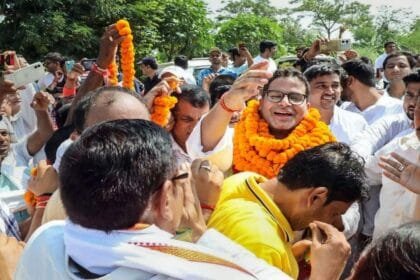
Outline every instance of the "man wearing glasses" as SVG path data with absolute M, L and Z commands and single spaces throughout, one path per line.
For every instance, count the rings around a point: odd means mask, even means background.
M 309 86 L 306 80 L 300 72 L 291 69 L 278 71 L 273 74 L 266 70 L 268 63 L 262 62 L 252 66 L 249 70 L 236 80 L 229 91 L 225 93 L 219 101 L 205 117 L 198 123 L 188 139 L 186 145 L 188 153 L 194 158 L 211 157 L 216 160 L 215 164 L 225 171 L 231 167 L 236 171 L 253 171 L 270 178 L 275 177 L 281 167 L 299 151 L 306 149 L 328 142 L 333 141 L 333 137 L 327 126 L 321 121 L 319 113 L 314 109 L 309 109 L 308 98 Z M 228 128 L 233 113 L 243 111 L 241 119 L 235 128 Z M 261 101 L 250 100 L 259 96 L 262 88 Z M 271 142 L 279 140 L 277 144 Z M 222 159 L 217 162 L 217 158 Z

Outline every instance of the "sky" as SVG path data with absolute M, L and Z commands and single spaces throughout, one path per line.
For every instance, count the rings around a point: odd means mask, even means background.
M 364 4 L 371 4 L 371 10 L 372 14 L 376 14 L 378 7 L 382 5 L 388 5 L 395 9 L 400 8 L 408 8 L 420 17 L 420 0 L 360 0 L 358 1 Z M 203 0 L 207 3 L 210 10 L 214 11 L 222 7 L 221 0 Z M 288 0 L 271 0 L 272 5 L 274 6 L 283 8 L 288 6 Z

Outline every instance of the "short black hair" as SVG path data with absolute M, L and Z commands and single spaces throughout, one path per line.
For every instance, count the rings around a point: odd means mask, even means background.
M 209 86 L 209 90 L 211 101 L 211 106 L 214 106 L 224 93 L 229 90 L 232 84 L 234 83 L 235 79 L 230 75 L 223 74 L 215 77 Z
M 370 244 L 365 253 L 362 254 L 354 269 L 353 279 L 398 279 L 411 280 L 420 279 L 420 222 L 409 223 L 394 229 L 392 229 L 383 236 Z
M 239 49 L 238 47 L 232 47 L 234 48 L 230 48 L 228 51 L 231 56 L 233 59 L 237 56 L 240 56 Z
M 320 65 L 315 65 L 311 66 L 307 69 L 305 71 L 303 74 L 309 83 L 314 79 L 321 76 L 336 74 L 340 77 L 341 77 L 341 72 L 339 68 L 335 66 L 331 65 L 322 64 Z
M 71 134 L 74 130 L 74 126 L 72 125 L 67 125 L 69 126 L 64 126 L 57 129 L 52 135 L 45 145 L 44 152 L 45 150 L 46 157 L 48 164 L 52 164 L 55 162 L 56 158 L 56 154 L 58 149 L 61 144 L 69 138 Z
M 177 97 L 179 101 L 180 100 L 183 100 L 189 103 L 194 107 L 198 108 L 202 108 L 207 105 L 210 107 L 210 96 L 205 90 L 198 86 L 189 84 L 188 84 L 181 86 L 181 94 L 174 93 L 173 95 Z M 175 105 L 175 107 L 171 110 L 176 111 L 177 109 L 177 105 Z
M 416 60 L 410 52 L 398 52 L 390 54 L 385 58 L 385 59 L 382 66 L 383 68 L 384 69 L 385 69 L 387 64 L 389 60 L 390 59 L 396 57 L 405 56 L 408 62 L 411 69 L 413 69 L 416 65 Z
M 388 45 L 395 44 L 395 45 L 397 44 L 393 41 L 388 41 L 384 43 L 384 48 L 388 47 Z
M 84 227 L 108 232 L 113 230 L 126 229 L 137 223 L 145 210 L 152 194 L 159 190 L 165 181 L 171 178 L 175 171 L 175 163 L 170 136 L 165 130 L 152 122 L 144 120 L 114 120 L 95 125 L 84 132 L 79 139 L 68 148 L 62 159 L 59 172 L 59 176 L 61 184 L 61 197 L 65 209 L 71 221 Z
M 260 42 L 259 47 L 260 52 L 262 53 L 267 49 L 271 49 L 273 47 L 277 46 L 277 43 L 273 41 L 269 40 L 264 40 Z
M 372 65 L 368 64 L 367 64 L 363 61 L 359 59 L 353 59 L 343 63 L 341 66 L 345 71 L 347 75 L 347 76 L 351 76 L 353 77 L 363 84 L 370 87 L 375 87 L 375 71 Z
M 180 67 L 186 70 L 187 68 L 188 70 L 188 57 L 184 55 L 176 55 L 174 59 L 174 63 L 175 65 Z
M 416 72 L 412 73 L 404 77 L 403 80 L 406 86 L 410 83 L 420 83 L 420 69 Z
M 308 96 L 309 94 L 309 86 L 308 82 L 301 72 L 293 68 L 288 68 L 284 69 L 279 69 L 274 72 L 273 76 L 269 79 L 268 83 L 264 85 L 263 90 L 263 97 L 264 97 L 271 83 L 275 80 L 281 78 L 296 78 L 302 82 L 304 84 L 305 88 L 305 95 Z
M 132 96 L 139 100 L 140 102 L 144 103 L 142 99 L 133 91 L 123 87 L 117 86 L 104 86 L 89 92 L 78 102 L 75 108 L 72 121 L 74 125 L 76 132 L 81 134 L 85 128 L 86 118 L 93 104 L 95 104 L 99 97 L 105 92 L 116 92 L 115 98 L 120 94 L 127 94 Z M 110 104 L 116 100 L 110 100 L 109 103 Z
M 369 57 L 365 56 L 360 56 L 360 60 L 361 60 L 367 64 L 371 65 L 373 64 L 371 59 Z
M 284 184 L 288 189 L 293 190 L 304 188 L 310 188 L 322 186 L 328 188 L 328 196 L 326 204 L 333 201 L 353 202 L 367 196 L 367 192 L 366 177 L 364 169 L 364 161 L 357 153 L 353 152 L 347 144 L 335 142 L 333 143 L 328 143 L 300 152 L 286 163 L 277 176 L 278 181 Z
M 44 61 L 47 60 L 53 61 L 53 62 L 57 63 L 57 62 L 61 64 L 65 62 L 65 59 L 60 53 L 56 52 L 48 52 L 44 57 Z

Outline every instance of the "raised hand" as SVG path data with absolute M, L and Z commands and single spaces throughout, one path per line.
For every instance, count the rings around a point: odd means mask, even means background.
M 411 191 L 420 194 L 420 166 L 413 163 L 399 155 L 393 152 L 390 157 L 386 157 L 382 156 L 380 159 L 379 166 L 384 170 L 383 173 L 385 176 L 397 183 L 405 187 Z
M 268 81 L 268 79 L 272 77 L 272 73 L 269 71 L 267 71 L 269 63 L 268 61 L 263 61 L 253 65 L 242 75 L 236 80 L 229 90 L 223 95 L 223 99 L 224 103 L 227 107 L 233 111 L 242 111 L 245 107 L 245 102 L 250 99 L 258 95 L 261 89 Z

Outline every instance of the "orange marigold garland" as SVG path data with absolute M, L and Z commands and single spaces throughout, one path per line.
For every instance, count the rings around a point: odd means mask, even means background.
M 120 54 L 121 60 L 120 62 L 123 75 L 123 82 L 122 84 L 124 88 L 134 89 L 134 79 L 135 71 L 134 67 L 135 55 L 132 32 L 130 27 L 128 21 L 124 20 L 120 20 L 115 24 L 120 36 L 125 36 L 125 39 L 121 42 L 120 47 Z M 108 67 L 109 73 L 108 82 L 112 85 L 118 85 L 117 73 L 118 75 L 118 66 L 114 60 Z
M 286 162 L 292 158 L 299 152 L 328 142 L 337 141 L 326 124 L 320 120 L 320 115 L 317 109 L 311 107 L 308 113 L 300 123 L 285 139 L 276 139 L 269 131 L 268 123 L 259 115 L 259 102 L 255 100 L 249 102 L 247 107 L 241 117 L 241 121 L 235 126 L 233 162 L 234 169 L 240 171 L 253 171 L 269 178 L 275 177 Z
M 170 110 L 175 106 L 178 101 L 177 97 L 166 95 L 160 95 L 155 98 L 153 102 L 153 111 L 151 115 L 151 120 L 160 126 L 164 127 L 168 124 L 170 117 Z M 177 78 L 171 77 L 166 79 L 166 81 L 171 89 L 175 91 L 180 82 Z

